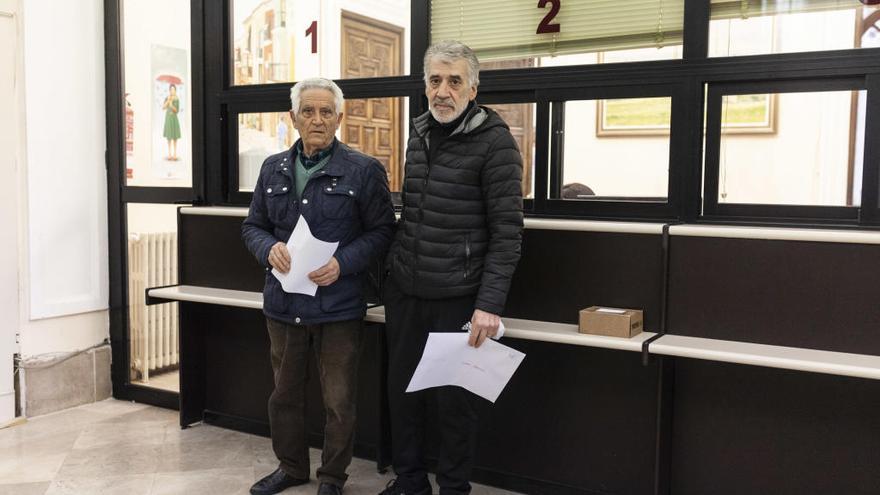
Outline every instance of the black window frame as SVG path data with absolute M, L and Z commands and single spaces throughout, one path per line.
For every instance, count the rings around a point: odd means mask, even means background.
M 683 58 L 679 60 L 493 70 L 482 71 L 477 101 L 491 103 L 536 103 L 535 200 L 525 202 L 527 216 L 633 221 L 638 220 L 702 223 L 799 226 L 827 226 L 880 231 L 880 137 L 880 90 L 880 48 L 860 48 L 832 51 L 708 58 L 710 10 L 709 0 L 684 0 Z M 862 198 L 858 219 L 815 218 L 807 211 L 788 212 L 773 205 L 759 216 L 742 216 L 733 214 L 703 215 L 703 125 L 706 88 L 722 84 L 785 81 L 817 81 L 831 78 L 863 78 L 867 95 Z M 237 147 L 237 113 L 262 108 L 287 110 L 291 83 L 232 86 L 232 0 L 190 0 L 191 23 L 193 172 L 191 188 L 127 187 L 125 179 L 122 16 L 122 0 L 108 0 L 104 2 L 110 286 L 110 331 L 113 344 L 113 396 L 175 408 L 178 394 L 129 384 L 125 204 L 146 203 L 249 206 L 252 194 L 237 192 L 238 173 L 233 144 Z M 562 112 L 551 121 L 552 102 L 563 101 L 566 92 L 631 86 L 635 84 L 674 86 L 670 147 L 669 193 L 666 204 L 631 205 L 624 202 L 570 202 L 571 206 L 546 198 L 552 180 L 558 181 L 560 168 L 550 164 L 551 139 L 551 129 L 560 129 Z M 430 39 L 429 1 L 419 0 L 411 2 L 409 38 L 410 74 L 388 78 L 349 79 L 337 81 L 348 98 L 409 96 L 409 116 L 417 116 L 427 109 L 422 78 L 422 58 Z
M 551 105 L 549 160 L 549 175 L 546 179 L 546 187 L 539 192 L 536 187 L 536 213 L 548 216 L 564 216 L 587 217 L 599 219 L 623 217 L 629 219 L 652 220 L 673 220 L 680 208 L 680 200 L 681 174 L 684 167 L 673 165 L 686 159 L 679 154 L 684 147 L 673 144 L 681 141 L 686 134 L 685 119 L 687 86 L 681 82 L 671 82 L 659 80 L 643 80 L 636 83 L 631 81 L 627 84 L 609 85 L 602 83 L 590 86 L 582 85 L 580 87 L 537 91 L 538 101 Z M 669 169 L 666 198 L 662 201 L 636 197 L 616 199 L 599 197 L 587 200 L 561 199 L 565 162 L 564 150 L 565 128 L 565 103 L 569 101 L 596 101 L 606 99 L 633 98 L 645 98 L 650 97 L 671 97 L 671 112 L 668 165 Z
M 743 221 L 770 218 L 784 218 L 792 222 L 858 224 L 861 208 L 857 206 L 803 205 L 729 203 L 719 203 L 720 152 L 722 132 L 722 98 L 728 95 L 805 93 L 827 91 L 856 91 L 867 90 L 866 77 L 860 76 L 816 79 L 778 80 L 767 80 L 756 82 L 734 82 L 712 83 L 708 85 L 707 98 L 707 110 L 705 142 L 705 170 L 703 216 L 707 219 L 734 219 Z M 860 201 L 872 201 L 864 195 L 871 189 L 863 187 L 863 193 Z
M 130 382 L 129 374 L 131 359 L 128 296 L 127 241 L 128 233 L 127 206 L 134 203 L 179 205 L 186 204 L 201 205 L 206 203 L 206 173 L 205 118 L 206 100 L 204 91 L 205 81 L 203 58 L 206 40 L 203 20 L 204 0 L 190 0 L 191 99 L 192 118 L 192 184 L 188 187 L 131 186 L 127 184 L 124 126 L 125 93 L 124 52 L 124 0 L 104 0 L 106 148 L 108 207 L 109 322 L 112 354 L 111 376 L 113 396 L 120 399 L 132 400 L 171 409 L 178 409 L 179 393 Z

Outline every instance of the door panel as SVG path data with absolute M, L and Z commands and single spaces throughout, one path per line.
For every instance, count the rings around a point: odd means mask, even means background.
M 402 110 L 399 98 L 347 99 L 345 106 L 345 118 L 341 133 L 342 141 L 359 150 L 378 159 L 386 169 L 391 190 L 399 192 L 401 182 Z M 346 79 L 361 77 L 379 77 L 400 75 L 403 71 L 402 50 L 403 29 L 364 17 L 344 12 L 342 18 L 342 77 Z

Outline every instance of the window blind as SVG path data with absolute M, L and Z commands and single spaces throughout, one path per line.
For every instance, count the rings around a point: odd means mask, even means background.
M 861 6 L 859 0 L 711 0 L 711 19 L 724 19 L 743 18 L 791 13 L 800 13 L 833 10 L 849 9 Z
M 684 0 L 633 0 L 625 2 L 618 0 L 560 0 L 560 10 L 550 22 L 560 25 L 560 33 L 535 34 L 538 26 L 551 11 L 550 4 L 545 8 L 537 8 L 537 0 L 431 0 L 431 42 L 449 39 L 459 40 L 472 48 L 482 61 L 510 58 L 545 56 L 634 48 L 667 46 L 681 43 L 683 26 Z

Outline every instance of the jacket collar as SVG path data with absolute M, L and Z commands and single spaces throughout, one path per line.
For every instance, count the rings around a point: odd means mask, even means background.
M 450 133 L 450 137 L 457 134 L 466 134 L 471 132 L 482 124 L 488 117 L 488 112 L 482 107 L 475 103 L 460 124 Z M 429 118 L 431 117 L 430 110 L 413 119 L 413 127 L 418 135 L 424 137 L 430 126 Z
M 315 175 L 326 175 L 338 177 L 345 176 L 347 167 L 345 163 L 352 149 L 337 139 L 333 146 L 331 158 Z M 293 169 L 297 155 L 297 146 L 299 140 L 295 144 L 282 155 L 282 159 L 275 166 L 277 171 L 293 179 Z

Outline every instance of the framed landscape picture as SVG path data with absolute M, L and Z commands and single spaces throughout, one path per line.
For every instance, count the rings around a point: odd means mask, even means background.
M 597 136 L 668 135 L 671 121 L 671 97 L 643 98 L 597 100 Z M 778 94 L 754 94 L 752 95 L 724 95 L 722 102 L 722 133 L 733 134 L 764 134 L 776 132 L 776 111 Z

